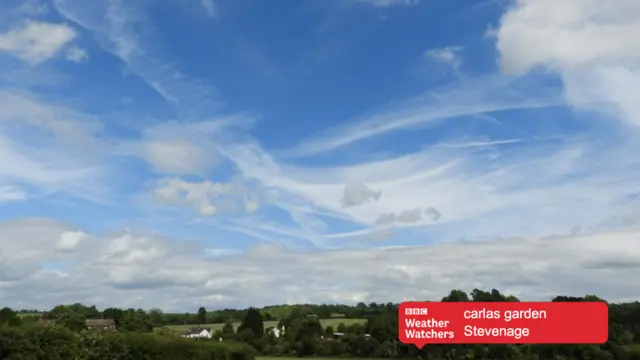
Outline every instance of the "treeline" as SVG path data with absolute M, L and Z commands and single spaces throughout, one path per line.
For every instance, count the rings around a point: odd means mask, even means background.
M 0 360 L 82 360 L 133 359 L 162 360 L 255 360 L 255 350 L 245 344 L 230 342 L 196 341 L 175 337 L 153 334 L 125 332 L 110 333 L 106 332 L 85 331 L 75 332 L 63 326 L 46 326 L 32 325 L 10 326 L 6 324 L 0 326 Z
M 393 304 L 391 303 L 374 303 L 366 304 L 361 302 L 356 305 L 322 304 L 276 305 L 264 307 L 259 309 L 263 317 L 264 321 L 275 321 L 290 317 L 292 313 L 298 313 L 313 314 L 321 319 L 338 318 L 362 318 L 379 313 Z M 202 324 L 211 324 L 233 322 L 241 322 L 247 315 L 247 309 L 220 309 L 222 310 L 206 311 L 204 319 L 200 311 L 191 313 L 164 313 L 165 325 Z
M 339 330 L 329 327 L 323 328 L 317 318 L 299 310 L 292 311 L 289 316 L 279 321 L 278 326 L 284 326 L 286 330 L 282 336 L 278 337 L 273 336 L 268 329 L 264 329 L 263 319 L 259 310 L 249 309 L 246 317 L 235 333 L 229 324 L 214 336 L 247 343 L 261 354 L 275 356 L 312 356 L 390 358 L 402 358 L 478 360 L 484 359 L 491 360 L 516 359 L 523 360 L 561 360 L 565 359 L 594 360 L 640 360 L 640 302 L 620 304 L 609 304 L 609 341 L 601 345 L 427 345 L 422 350 L 413 345 L 406 345 L 398 342 L 398 304 L 387 304 L 376 306 L 374 311 L 366 316 L 367 320 L 365 324 L 341 324 Z M 503 295 L 498 290 L 484 291 L 476 289 L 469 293 L 459 290 L 453 290 L 440 301 L 447 302 L 475 301 L 480 302 L 500 302 L 519 301 L 516 297 Z M 569 302 L 576 301 L 604 301 L 596 296 L 591 295 L 580 298 L 559 296 L 551 301 Z M 333 336 L 339 331 L 340 336 Z
M 340 318 L 362 318 L 379 313 L 395 305 L 391 303 L 373 303 L 366 304 L 361 302 L 356 305 L 322 304 L 274 305 L 260 308 L 264 321 L 275 321 L 289 317 L 293 313 L 315 314 L 319 319 Z M 202 307 L 193 312 L 177 313 L 164 313 L 159 309 L 152 309 L 145 312 L 154 314 L 155 320 L 160 320 L 157 315 L 161 314 L 162 320 L 160 325 L 185 325 L 214 324 L 232 322 L 240 322 L 247 316 L 247 309 L 225 309 L 206 311 L 203 316 Z M 109 315 L 118 313 L 123 309 L 109 308 L 101 312 L 94 306 L 87 306 L 78 303 L 70 305 L 60 305 L 50 311 L 28 310 L 15 310 L 23 315 L 23 318 L 33 319 L 46 318 L 55 318 L 55 314 L 62 310 L 61 308 L 70 308 L 75 312 L 79 312 L 88 318 L 100 318 L 105 312 Z
M 255 360 L 256 351 L 248 344 L 231 341 L 220 342 L 185 339 L 171 332 L 161 331 L 153 333 L 154 324 L 152 320 L 161 321 L 151 313 L 140 309 L 128 309 L 124 310 L 112 308 L 100 312 L 93 306 L 85 306 L 81 304 L 55 306 L 52 310 L 42 314 L 42 320 L 55 320 L 52 326 L 39 322 L 39 316 L 25 315 L 7 308 L 0 309 L 0 360 L 96 360 L 129 359 L 167 360 Z M 87 330 L 85 319 L 112 318 L 117 316 L 119 325 L 117 332 Z
M 422 349 L 398 342 L 398 304 L 387 303 L 349 306 L 343 305 L 315 305 L 281 306 L 258 309 L 207 311 L 202 307 L 193 314 L 183 314 L 195 319 L 196 323 L 202 324 L 216 318 L 213 314 L 228 316 L 225 326 L 216 332 L 212 340 L 201 340 L 205 343 L 229 344 L 240 343 L 262 355 L 277 356 L 311 356 L 389 358 L 393 359 L 412 358 L 439 360 L 511 360 L 570 360 L 640 360 L 640 302 L 609 304 L 609 339 L 606 344 L 596 345 L 428 345 Z M 75 304 L 64 306 L 60 305 L 43 314 L 44 318 L 55 319 L 59 328 L 65 328 L 80 334 L 85 334 L 83 318 L 111 318 L 117 323 L 118 331 L 129 334 L 143 332 L 150 333 L 154 327 L 170 324 L 172 317 L 179 314 L 163 314 L 160 310 L 124 309 L 110 308 L 100 311 L 93 306 Z M 496 290 L 486 291 L 475 289 L 469 293 L 459 290 L 453 290 L 440 301 L 447 302 L 481 301 L 500 302 L 519 301 L 516 297 L 505 295 Z M 20 326 L 27 322 L 9 309 L 2 309 L 0 313 L 0 324 Z M 363 323 L 351 323 L 347 320 L 335 327 L 323 327 L 319 318 L 344 317 L 365 317 Z M 551 301 L 605 301 L 595 296 L 589 295 L 581 298 L 558 296 Z M 175 334 L 166 328 L 153 334 L 137 334 L 145 339 L 168 338 Z M 264 323 L 278 316 L 278 328 L 285 328 L 285 332 L 278 337 Z M 200 341 L 172 338 L 172 341 Z M 158 340 L 140 340 L 144 344 Z M 240 324 L 236 329 L 233 324 L 239 320 Z

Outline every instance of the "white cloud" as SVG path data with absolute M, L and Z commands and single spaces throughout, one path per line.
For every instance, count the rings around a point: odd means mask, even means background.
M 447 46 L 447 47 L 435 49 L 432 49 L 425 51 L 424 56 L 431 59 L 441 62 L 448 63 L 452 64 L 460 62 L 458 52 L 462 50 L 462 47 L 456 46 Z
M 0 35 L 0 52 L 7 52 L 19 58 L 24 61 L 34 65 L 38 64 L 47 60 L 54 56 L 76 37 L 76 31 L 66 24 L 60 23 L 61 24 L 47 22 L 27 21 L 19 27 L 15 27 Z
M 71 46 L 67 51 L 67 52 L 66 56 L 68 60 L 79 63 L 87 60 L 88 59 L 88 55 L 84 49 L 75 46 Z
M 87 238 L 87 234 L 81 231 L 69 231 L 61 234 L 59 241 L 55 244 L 54 249 L 58 251 L 67 252 L 71 252 L 75 251 L 82 241 Z
M 61 234 L 73 230 L 70 226 L 55 221 L 44 219 L 21 219 L 0 223 L 0 229 L 2 236 L 0 250 L 0 282 L 11 281 L 28 278 L 39 271 L 43 261 L 58 261 L 63 259 L 63 255 L 53 251 L 55 244 L 59 241 Z
M 364 184 L 360 182 L 352 183 L 346 185 L 344 189 L 344 193 L 341 199 L 341 203 L 343 207 L 348 207 L 357 206 L 362 204 L 370 200 L 377 201 L 380 197 L 382 193 L 379 191 L 374 191 L 369 188 Z
M 185 141 L 150 141 L 146 146 L 146 159 L 155 170 L 162 173 L 175 173 L 180 174 L 203 173 L 216 159 L 215 153 L 207 153 L 205 149 L 195 144 Z
M 638 230 L 559 236 L 538 239 L 522 238 L 480 243 L 445 244 L 360 250 L 342 250 L 298 253 L 275 245 L 256 245 L 247 252 L 227 259 L 230 252 L 195 243 L 174 241 L 146 234 L 124 233 L 100 237 L 70 254 L 50 251 L 70 227 L 53 221 L 32 219 L 0 223 L 0 276 L 3 280 L 0 301 L 9 306 L 46 309 L 58 304 L 79 301 L 104 307 L 109 306 L 159 307 L 166 311 L 183 311 L 200 306 L 237 307 L 292 302 L 323 303 L 369 301 L 400 301 L 408 299 L 437 300 L 453 288 L 495 288 L 531 300 L 546 300 L 557 294 L 581 295 L 592 292 L 609 300 L 636 298 L 640 295 L 640 286 L 634 286 L 640 255 L 637 244 Z M 42 269 L 40 263 L 59 262 L 66 264 L 57 271 Z M 215 260 L 205 256 L 214 254 Z M 292 285 L 282 289 L 282 284 Z M 7 257 L 11 253 L 20 256 Z
M 217 248 L 208 248 L 204 249 L 204 251 L 208 256 L 217 257 L 221 257 L 233 255 L 238 255 L 242 253 L 241 251 L 235 249 Z
M 459 74 L 459 69 L 462 63 L 459 53 L 462 49 L 462 47 L 456 46 L 447 46 L 443 48 L 431 49 L 424 52 L 423 56 L 428 59 L 436 62 L 445 64 L 451 67 L 455 74 Z
M 154 191 L 156 199 L 161 202 L 171 204 L 187 204 L 195 208 L 199 214 L 204 216 L 217 214 L 219 211 L 218 207 L 213 204 L 214 199 L 218 198 L 230 191 L 230 187 L 225 184 L 206 181 L 198 183 L 185 181 L 181 179 L 174 178 L 172 179 L 162 179 Z
M 420 3 L 420 0 L 354 0 L 361 3 L 366 3 L 376 7 L 403 6 L 416 5 Z
M 238 180 L 233 180 L 226 183 L 214 182 L 207 180 L 200 182 L 191 182 L 177 178 L 164 178 L 159 180 L 154 190 L 155 199 L 161 203 L 171 205 L 187 205 L 195 209 L 199 215 L 204 216 L 218 215 L 222 212 L 241 213 L 249 213 L 257 211 L 260 199 L 256 192 L 250 189 Z
M 220 162 L 221 158 L 215 146 L 217 139 L 230 131 L 251 126 L 255 118 L 239 115 L 233 116 L 221 116 L 209 120 L 197 122 L 174 122 L 168 121 L 142 129 L 140 138 L 135 140 L 122 141 L 113 149 L 113 153 L 118 155 L 139 157 L 143 159 L 152 167 L 154 171 L 161 174 L 182 175 L 193 175 L 206 176 L 212 168 Z
M 375 225 L 390 225 L 399 223 L 410 224 L 422 222 L 425 216 L 427 217 L 427 221 L 436 221 L 442 216 L 439 211 L 438 211 L 432 207 L 428 207 L 430 208 L 424 209 L 417 208 L 409 210 L 404 210 L 397 214 L 395 213 L 385 213 L 379 214 L 378 218 L 374 222 Z
M 500 54 L 500 67 L 506 74 L 522 74 L 538 67 L 544 67 L 559 74 L 564 82 L 567 102 L 576 107 L 597 110 L 634 126 L 640 125 L 640 107 L 635 99 L 640 98 L 640 16 L 640 3 L 634 0 L 569 0 L 558 3 L 552 0 L 518 0 L 503 16 L 499 27 L 495 33 Z
M 19 201 L 23 201 L 27 199 L 26 193 L 20 189 L 13 186 L 0 185 L 0 203 L 5 203 Z

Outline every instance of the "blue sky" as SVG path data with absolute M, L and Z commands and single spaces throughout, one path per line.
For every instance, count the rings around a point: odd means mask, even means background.
M 638 4 L 631 0 L 610 0 L 604 11 L 592 1 L 519 0 L 515 1 L 347 0 L 318 1 L 180 0 L 145 1 L 97 0 L 9 1 L 0 6 L 0 229 L 5 247 L 0 252 L 0 286 L 9 289 L 0 299 L 15 306 L 47 307 L 58 302 L 80 301 L 180 310 L 196 306 L 241 306 L 288 302 L 347 302 L 437 298 L 452 288 L 500 287 L 524 297 L 541 298 L 558 292 L 593 293 L 622 299 L 640 296 L 640 289 L 625 280 L 640 262 L 640 254 L 628 249 L 636 237 L 640 202 L 639 162 L 640 28 Z M 53 297 L 42 297 L 42 287 L 75 283 Z M 604 281 L 614 270 L 619 283 Z M 339 273 L 339 281 L 326 280 Z

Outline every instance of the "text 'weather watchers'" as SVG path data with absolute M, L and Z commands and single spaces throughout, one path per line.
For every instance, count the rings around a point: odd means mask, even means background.
M 606 342 L 608 335 L 608 306 L 602 302 L 563 303 L 557 302 L 509 302 L 491 303 L 469 302 L 404 302 L 399 307 L 399 340 L 405 343 L 415 344 L 419 347 L 429 344 L 544 344 L 598 344 Z

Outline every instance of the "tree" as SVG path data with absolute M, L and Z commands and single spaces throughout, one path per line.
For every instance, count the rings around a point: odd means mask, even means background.
M 251 329 L 246 328 L 242 330 L 239 329 L 237 335 L 235 336 L 235 340 L 242 342 L 251 343 L 257 338 Z
M 46 319 L 57 319 L 59 315 L 61 315 L 70 311 L 71 311 L 70 307 L 65 305 L 58 305 L 54 307 L 54 308 L 47 312 L 43 314 L 43 318 Z
M 366 323 L 365 332 L 371 335 L 371 337 L 375 339 L 381 343 L 389 339 L 393 339 L 397 335 L 398 331 L 398 319 L 396 313 L 387 313 L 385 314 L 377 315 L 369 318 Z
M 298 356 L 303 356 L 315 354 L 318 346 L 318 338 L 323 332 L 322 326 L 317 319 L 313 318 L 302 317 L 292 323 L 290 331 L 293 335 L 293 339 L 296 345 L 296 351 Z
M 197 315 L 198 322 L 201 324 L 206 324 L 207 322 L 207 312 L 205 308 L 204 307 L 200 307 L 198 310 Z
M 134 332 L 151 332 L 154 326 L 149 317 L 144 311 L 140 310 L 129 309 L 125 311 L 120 321 L 120 329 L 122 330 Z
M 0 309 L 0 325 L 17 326 L 21 326 L 22 322 L 19 316 L 11 309 L 7 307 Z
M 56 325 L 63 326 L 73 331 L 77 332 L 86 329 L 85 319 L 84 315 L 70 310 L 57 316 L 56 321 Z
M 108 308 L 104 310 L 102 314 L 103 318 L 108 319 L 113 319 L 117 326 L 121 325 L 120 324 L 120 321 L 122 317 L 124 312 L 122 309 L 116 308 Z
M 490 292 L 481 290 L 477 289 L 472 289 L 471 296 L 474 302 L 502 302 L 509 300 L 497 290 L 493 288 Z
M 446 296 L 440 301 L 445 302 L 465 302 L 469 301 L 469 298 L 466 292 L 462 291 L 463 290 L 454 289 Z
M 233 324 L 230 322 L 226 322 L 222 329 L 222 334 L 227 335 L 231 335 L 235 333 L 235 330 Z
M 333 327 L 329 325 L 325 329 L 325 334 L 328 336 L 332 336 L 334 333 L 334 331 Z
M 264 326 L 262 316 L 259 310 L 252 307 L 248 309 L 247 314 L 241 324 L 238 328 L 237 332 L 240 333 L 247 329 L 251 330 L 253 334 L 257 338 L 261 337 L 264 333 Z
M 163 310 L 161 310 L 157 308 L 154 308 L 149 311 L 149 318 L 155 327 L 163 326 L 166 323 L 164 315 L 162 311 Z

